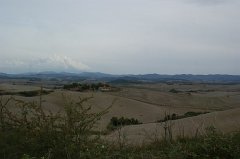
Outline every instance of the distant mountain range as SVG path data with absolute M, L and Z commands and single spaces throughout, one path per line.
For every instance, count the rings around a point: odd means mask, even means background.
M 177 75 L 168 75 L 154 74 L 132 75 L 131 74 L 127 75 L 116 75 L 108 74 L 97 72 L 84 72 L 80 73 L 56 72 L 41 72 L 37 73 L 32 73 L 12 74 L 0 73 L 0 79 L 20 79 L 41 80 L 55 80 L 80 81 L 84 80 L 97 81 L 103 81 L 117 84 L 120 83 L 146 83 L 167 82 L 189 82 L 210 83 L 240 83 L 240 75 L 222 75 L 220 74 L 202 75 L 183 74 Z

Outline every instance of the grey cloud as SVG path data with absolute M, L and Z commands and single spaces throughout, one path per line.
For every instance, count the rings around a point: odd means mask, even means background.
M 228 3 L 236 2 L 236 0 L 184 0 L 189 3 L 193 3 L 201 5 L 216 5 Z
M 240 35 L 240 0 L 116 0 L 118 1 L 110 0 L 50 0 L 35 1 L 29 0 L 11 0 L 7 1 L 0 1 L 0 53 L 2 61 L 10 61 L 0 64 L 0 71 L 5 72 L 9 70 L 15 71 L 54 70 L 60 71 L 65 70 L 69 71 L 88 70 L 115 73 L 203 73 L 223 73 L 240 74 L 239 70 L 240 66 L 237 59 L 240 59 L 239 49 Z

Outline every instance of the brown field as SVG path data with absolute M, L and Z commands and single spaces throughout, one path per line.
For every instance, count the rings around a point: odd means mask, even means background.
M 197 135 L 206 135 L 206 128 L 213 126 L 216 130 L 221 132 L 226 133 L 232 132 L 240 130 L 240 108 L 235 108 L 237 109 L 232 109 L 223 111 L 219 111 L 206 114 L 182 119 L 171 121 L 167 123 L 171 128 L 173 138 L 180 137 L 193 137 Z M 151 142 L 165 138 L 164 137 L 164 123 L 150 123 L 146 124 L 127 126 L 122 128 L 122 129 L 111 134 L 106 137 L 107 140 L 115 142 L 119 140 L 119 139 L 124 140 L 129 144 L 141 144 L 147 142 Z
M 64 105 L 62 95 L 70 97 L 75 101 L 79 98 L 93 96 L 94 98 L 88 102 L 92 105 L 92 111 L 97 112 L 103 110 L 109 106 L 114 102 L 108 113 L 104 116 L 102 118 L 96 126 L 98 129 L 105 130 L 108 123 L 113 116 L 122 117 L 135 118 L 144 124 L 123 127 L 121 131 L 130 143 L 141 142 L 148 140 L 152 140 L 154 136 L 160 138 L 163 134 L 163 127 L 162 123 L 156 123 L 157 120 L 163 119 L 166 113 L 169 114 L 175 113 L 181 115 L 189 111 L 198 112 L 212 112 L 210 113 L 201 115 L 172 121 L 173 136 L 185 135 L 192 136 L 197 134 L 203 134 L 205 128 L 212 125 L 213 126 L 224 132 L 239 130 L 240 126 L 240 85 L 222 85 L 200 84 L 176 84 L 170 85 L 169 84 L 158 84 L 145 84 L 122 86 L 118 86 L 122 89 L 118 92 L 81 92 L 67 91 L 59 89 L 54 90 L 54 92 L 43 96 L 43 101 L 44 109 L 56 112 L 62 109 Z M 2 83 L 0 86 L 1 91 L 15 92 L 22 91 L 40 90 L 40 86 L 11 84 Z M 119 135 L 119 131 L 117 131 L 109 134 L 106 138 L 109 140 L 116 140 Z M 16 96 L 16 98 L 22 99 L 28 101 L 39 101 L 39 97 L 28 97 Z M 179 93 L 173 93 L 168 91 L 172 89 L 179 90 Z

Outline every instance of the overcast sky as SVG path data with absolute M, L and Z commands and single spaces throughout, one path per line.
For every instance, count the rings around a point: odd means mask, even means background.
M 175 74 L 189 73 L 196 74 L 240 74 L 240 0 L 0 0 L 0 72 L 13 73 L 48 71 L 56 71 L 79 72 L 83 71 L 113 73 L 114 74 L 142 74 L 146 73 Z

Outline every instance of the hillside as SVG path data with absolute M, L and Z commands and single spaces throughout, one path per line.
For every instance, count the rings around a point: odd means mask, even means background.
M 182 137 L 193 137 L 197 135 L 206 135 L 206 128 L 211 126 L 215 127 L 218 131 L 226 133 L 232 132 L 240 130 L 240 108 L 233 109 L 224 111 L 219 111 L 201 115 L 193 117 L 176 120 L 167 122 L 167 126 L 171 127 L 171 131 L 173 138 Z M 148 124 L 134 125 L 130 126 L 126 126 L 121 129 L 121 137 L 125 136 L 124 137 L 126 141 L 131 144 L 141 144 L 147 142 L 152 142 L 156 140 L 160 140 L 164 139 L 164 129 L 165 123 L 150 123 Z M 107 140 L 115 142 L 119 141 L 119 133 L 120 132 L 116 131 L 106 137 Z

